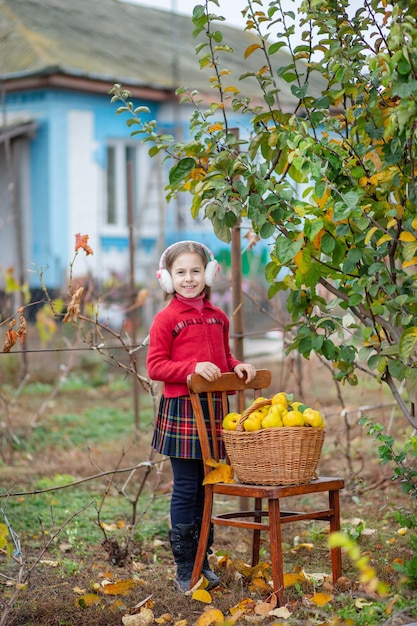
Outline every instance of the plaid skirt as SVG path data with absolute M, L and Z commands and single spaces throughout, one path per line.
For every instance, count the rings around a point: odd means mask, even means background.
M 189 396 L 182 396 L 174 398 L 166 398 L 162 396 L 160 401 L 158 413 L 152 439 L 152 447 L 161 454 L 178 458 L 202 459 L 202 454 L 197 429 L 190 398 Z M 225 456 L 221 434 L 223 414 L 220 393 L 218 397 L 213 397 L 216 423 L 221 459 Z M 207 400 L 202 395 L 202 405 L 205 417 L 209 438 L 211 442 L 211 430 L 209 421 Z

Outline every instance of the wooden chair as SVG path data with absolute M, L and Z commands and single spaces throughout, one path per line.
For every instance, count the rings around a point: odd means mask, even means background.
M 339 492 L 344 486 L 343 480 L 339 478 L 320 477 L 307 484 L 276 486 L 242 484 L 238 482 L 231 484 L 218 483 L 206 485 L 203 517 L 196 558 L 190 587 L 194 586 L 200 577 L 208 543 L 211 524 L 250 529 L 252 530 L 252 566 L 259 562 L 260 543 L 261 531 L 269 532 L 270 556 L 271 560 L 273 589 L 281 606 L 284 602 L 283 555 L 281 529 L 282 524 L 303 520 L 323 520 L 329 522 L 330 532 L 340 530 Z M 190 375 L 187 381 L 201 444 L 203 460 L 211 458 L 219 461 L 219 443 L 216 436 L 212 436 L 212 443 L 210 443 L 200 400 L 200 394 L 207 394 L 212 433 L 216 432 L 211 400 L 213 394 L 221 393 L 224 415 L 231 409 L 241 413 L 248 404 L 261 395 L 261 391 L 271 385 L 271 374 L 269 370 L 258 370 L 255 378 L 248 385 L 234 373 L 226 373 L 214 382 L 209 382 L 197 374 Z M 328 493 L 329 507 L 305 512 L 281 511 L 281 500 L 288 497 L 301 496 Z M 213 498 L 217 494 L 231 498 L 236 497 L 238 510 L 242 502 L 254 502 L 253 510 L 239 511 L 213 515 Z M 332 577 L 334 584 L 342 574 L 341 552 L 340 548 L 331 548 Z M 205 474 L 213 469 L 205 464 Z M 267 509 L 263 509 L 263 500 L 267 501 Z M 234 402 L 235 407 L 229 406 L 229 402 Z

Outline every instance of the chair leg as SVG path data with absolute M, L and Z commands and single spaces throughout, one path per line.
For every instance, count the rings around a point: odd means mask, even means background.
M 259 564 L 260 545 L 261 531 L 254 528 L 252 536 L 252 566 Z M 262 499 L 258 498 L 254 498 L 254 511 L 262 510 Z M 262 521 L 262 516 L 254 514 L 254 521 L 258 523 Z
M 281 529 L 280 508 L 279 499 L 268 500 L 269 523 L 270 545 L 270 550 L 272 571 L 272 575 L 274 591 L 277 597 L 279 606 L 283 605 L 285 601 L 284 596 L 284 582 L 283 563 L 282 540 Z
M 340 531 L 340 507 L 339 490 L 329 491 L 329 508 L 334 511 L 330 518 L 330 533 Z M 336 547 L 331 549 L 332 575 L 334 585 L 342 575 L 342 564 L 341 547 Z
M 202 572 L 204 560 L 206 556 L 207 547 L 209 539 L 211 524 L 213 501 L 213 494 L 210 485 L 205 485 L 205 495 L 203 515 L 202 520 L 194 566 L 191 578 L 190 588 L 192 588 L 197 582 Z

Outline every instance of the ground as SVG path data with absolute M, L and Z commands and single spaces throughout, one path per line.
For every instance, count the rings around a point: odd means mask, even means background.
M 341 476 L 345 481 L 341 502 L 343 524 L 381 580 L 388 584 L 393 603 L 396 589 L 404 600 L 387 611 L 387 600 L 378 605 L 376 596 L 359 582 L 359 573 L 348 556 L 343 557 L 344 576 L 335 588 L 322 575 L 330 572 L 326 533 L 318 522 L 286 526 L 284 539 L 285 572 L 297 574 L 302 570 L 313 576 L 312 580 L 300 580 L 286 589 L 287 609 L 291 615 L 285 622 L 274 616 L 262 617 L 254 612 L 255 605 L 271 597 L 262 577 L 257 578 L 241 564 L 249 562 L 249 537 L 230 529 L 217 529 L 212 564 L 222 579 L 222 586 L 212 593 L 212 603 L 208 605 L 178 593 L 173 582 L 175 570 L 166 535 L 171 476 L 167 462 L 152 471 L 142 486 L 150 503 L 126 556 L 121 554 L 132 509 L 120 493 L 124 481 L 114 476 L 111 484 L 105 479 L 86 484 L 85 490 L 103 499 L 94 505 L 107 524 L 107 545 L 98 529 L 91 536 L 90 527 L 67 525 L 37 564 L 24 590 L 20 592 L 3 624 L 10 626 L 106 626 L 121 624 L 123 615 L 139 612 L 141 603 L 148 598 L 147 606 L 159 623 L 194 624 L 206 608 L 216 608 L 231 620 L 231 607 L 244 606 L 243 613 L 234 623 L 291 624 L 407 624 L 417 617 L 416 606 L 406 600 L 413 596 L 392 565 L 411 555 L 406 536 L 397 533 L 401 526 L 394 521 L 394 510 L 409 507 L 409 500 L 391 479 L 392 468 L 379 464 L 375 445 L 358 424 L 358 417 L 366 412 L 400 435 L 408 429 L 402 417 L 393 413 L 389 398 L 378 388 L 364 380 L 358 387 L 344 390 L 344 404 L 326 367 L 317 362 L 282 361 L 264 357 L 255 364 L 273 369 L 273 383 L 270 393 L 284 389 L 305 402 L 321 410 L 326 417 L 326 439 L 318 470 L 321 475 Z M 0 477 L 2 485 L 12 491 L 37 489 L 55 485 L 58 476 L 79 479 L 111 469 L 130 467 L 149 458 L 149 443 L 152 426 L 145 418 L 138 438 L 131 431 L 116 433 L 120 415 L 131 415 L 132 399 L 125 386 L 106 385 L 97 380 L 95 385 L 80 383 L 80 391 L 60 391 L 48 404 L 31 436 L 32 443 L 12 450 L 3 444 Z M 33 565 L 50 533 L 34 516 L 30 532 L 20 518 L 14 496 L 5 507 L 12 522 L 19 531 L 27 565 Z M 14 422 L 9 425 L 19 438 L 34 409 L 33 396 L 20 398 L 19 410 L 9 406 Z M 64 498 L 69 515 L 80 506 L 73 491 L 51 493 L 51 511 L 56 500 Z M 106 432 L 99 414 L 115 414 L 113 431 Z M 75 433 L 75 416 L 89 415 L 83 427 L 84 439 Z M 333 600 L 321 606 L 311 601 L 317 591 L 331 595 Z M 261 554 L 262 564 L 268 569 L 268 544 L 264 542 Z M 14 587 L 2 585 L 3 598 L 7 601 Z M 143 479 L 145 468 L 135 480 L 136 487 Z M 7 575 L 15 575 L 16 567 L 8 566 Z M 110 507 L 111 514 L 100 507 L 102 501 Z M 102 584 L 120 582 L 118 587 Z

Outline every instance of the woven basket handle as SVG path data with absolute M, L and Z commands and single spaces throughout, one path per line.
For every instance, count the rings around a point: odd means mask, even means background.
M 271 399 L 266 399 L 264 400 L 260 400 L 257 402 L 255 402 L 246 409 L 243 413 L 237 424 L 236 429 L 237 432 L 244 432 L 244 425 L 243 427 L 244 422 L 249 415 L 251 413 L 256 410 L 265 406 L 271 405 Z

